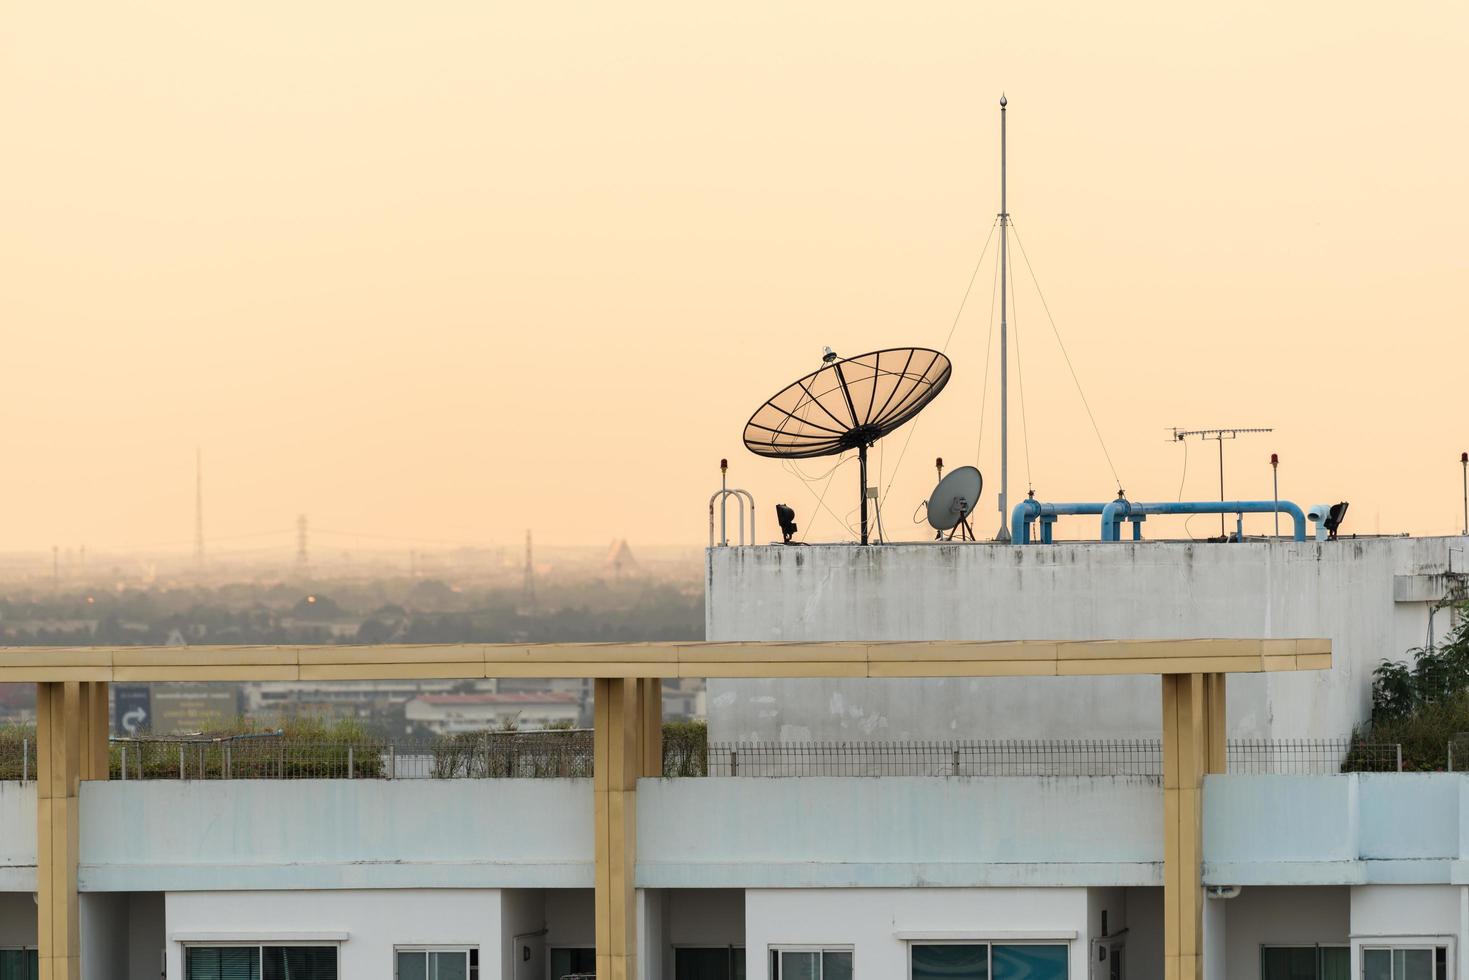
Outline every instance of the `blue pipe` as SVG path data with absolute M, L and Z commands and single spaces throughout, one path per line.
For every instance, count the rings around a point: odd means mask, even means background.
M 1292 517 L 1294 528 L 1293 537 L 1295 541 L 1306 541 L 1306 518 L 1300 507 L 1287 500 L 1200 502 L 1134 503 L 1121 498 L 1106 505 L 1101 514 L 1101 532 L 1103 541 L 1120 541 L 1120 521 L 1150 514 L 1209 514 L 1284 513 Z
M 1101 515 L 1107 505 L 1103 502 L 1059 503 L 1043 503 L 1030 498 L 1016 505 L 1012 512 L 1012 542 L 1016 544 L 1030 544 L 1030 525 L 1037 519 L 1042 519 L 1044 526 L 1042 530 L 1042 543 L 1050 543 L 1049 524 L 1057 515 Z

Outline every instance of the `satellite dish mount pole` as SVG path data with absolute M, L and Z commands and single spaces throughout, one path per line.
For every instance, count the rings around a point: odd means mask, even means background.
M 1000 310 L 1001 332 L 1000 342 L 1001 456 L 1001 479 L 998 497 L 1000 528 L 995 540 L 1001 542 L 1011 541 L 1008 518 L 1008 367 L 1007 344 L 1007 231 L 1008 223 L 1007 196 L 1006 97 L 1002 94 L 1000 101 L 1001 123 L 1001 210 L 999 217 L 1001 234 L 999 255 L 1000 269 Z
M 867 442 L 861 442 L 858 449 L 859 467 L 859 477 L 861 493 L 860 517 L 861 523 L 861 544 L 866 546 L 869 542 L 868 517 L 867 467 L 868 447 Z

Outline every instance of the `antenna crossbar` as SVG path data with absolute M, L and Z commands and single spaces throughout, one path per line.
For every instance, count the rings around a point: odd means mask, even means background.
M 1247 434 L 1259 434 L 1273 432 L 1273 428 L 1263 427 L 1227 427 L 1191 430 L 1185 430 L 1174 427 L 1172 431 L 1172 441 L 1180 442 L 1192 437 L 1204 440 L 1212 440 L 1218 442 L 1219 452 L 1219 478 L 1221 502 L 1225 500 L 1225 487 L 1223 442 Z M 1220 514 L 1221 539 L 1227 539 L 1224 514 Z

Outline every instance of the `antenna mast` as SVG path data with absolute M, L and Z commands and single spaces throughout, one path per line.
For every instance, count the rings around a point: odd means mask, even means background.
M 1172 437 L 1174 441 L 1181 441 L 1190 437 L 1196 437 L 1202 440 L 1213 440 L 1218 442 L 1219 462 L 1220 502 L 1225 501 L 1223 440 L 1234 439 L 1243 434 L 1260 434 L 1273 432 L 1273 428 L 1224 428 L 1193 430 L 1181 430 L 1173 428 Z M 1225 526 L 1225 515 L 1220 513 L 1221 538 L 1227 537 Z
M 1000 515 L 1000 529 L 996 537 L 999 542 L 1011 541 L 1008 517 L 1008 374 L 1007 351 L 1007 233 L 1008 222 L 1007 195 L 1006 98 L 1003 93 L 1000 100 L 1001 124 L 1001 211 L 999 215 L 1000 227 L 1000 309 L 1001 331 L 1000 345 L 1001 451 L 1001 478 L 998 499 Z

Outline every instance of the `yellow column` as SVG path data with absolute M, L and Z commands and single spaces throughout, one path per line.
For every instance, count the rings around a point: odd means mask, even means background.
M 641 775 L 650 778 L 661 778 L 663 774 L 663 749 L 662 728 L 663 724 L 661 678 L 640 679 L 639 703 L 642 735 L 641 744 L 642 760 Z
M 594 808 L 596 831 L 595 864 L 595 922 L 597 974 L 600 980 L 636 980 L 636 910 L 634 884 L 636 829 L 636 781 L 643 763 L 644 721 L 638 709 L 641 683 L 636 678 L 595 680 L 594 731 Z
M 1207 750 L 1205 772 L 1211 774 L 1224 774 L 1228 772 L 1226 715 L 1227 711 L 1226 688 L 1227 674 L 1213 673 L 1205 675 L 1205 697 Z
M 109 744 L 108 686 L 106 682 L 82 682 L 80 686 L 81 704 L 80 716 L 81 738 L 80 778 L 84 780 L 107 780 L 109 776 Z
M 1202 976 L 1202 918 L 1204 898 L 1201 877 L 1201 827 L 1202 777 L 1210 760 L 1210 732 L 1219 726 L 1206 724 L 1208 717 L 1205 674 L 1179 674 L 1162 676 L 1165 837 L 1164 874 L 1164 980 L 1200 980 Z
M 82 684 L 78 682 L 47 682 L 37 684 L 37 749 L 38 849 L 37 864 L 38 940 L 40 980 L 80 980 L 79 909 L 77 887 L 78 813 L 77 800 L 82 761 Z

